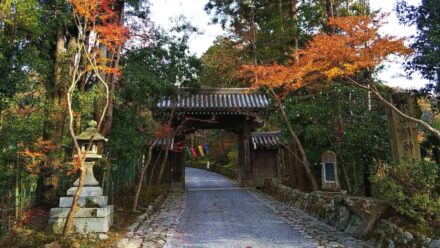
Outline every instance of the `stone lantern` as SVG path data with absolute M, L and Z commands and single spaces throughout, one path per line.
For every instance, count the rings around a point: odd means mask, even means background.
M 103 157 L 98 153 L 98 146 L 103 143 L 108 141 L 107 139 L 99 133 L 97 131 L 97 122 L 92 120 L 88 123 L 88 127 L 79 135 L 76 138 L 83 154 L 84 154 L 89 146 L 91 140 L 91 147 L 89 151 L 87 151 L 85 158 L 85 162 L 86 174 L 84 186 L 98 186 L 99 183 L 94 176 L 93 167 L 96 161 Z M 74 182 L 73 186 L 79 186 L 79 179 Z
M 113 214 L 114 210 L 113 205 L 108 205 L 108 196 L 103 196 L 103 191 L 95 177 L 94 178 L 93 167 L 96 161 L 103 157 L 98 152 L 99 144 L 108 141 L 102 135 L 97 132 L 97 123 L 94 121 L 90 121 L 87 128 L 80 134 L 76 137 L 83 153 L 86 153 L 84 165 L 86 170 L 85 181 L 83 188 L 78 201 L 80 208 L 75 215 L 73 224 L 76 232 L 84 233 L 97 232 L 107 232 L 110 228 L 113 222 Z M 68 214 L 72 205 L 74 195 L 79 184 L 79 178 L 73 184 L 73 186 L 67 190 L 67 197 L 60 197 L 59 208 L 51 208 L 48 228 L 55 233 L 61 233 Z M 90 150 L 86 151 L 92 141 Z

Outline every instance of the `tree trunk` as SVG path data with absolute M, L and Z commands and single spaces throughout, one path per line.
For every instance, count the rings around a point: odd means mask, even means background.
M 287 51 L 285 41 L 286 36 L 285 33 L 284 19 L 283 4 L 283 0 L 278 0 L 278 8 L 280 19 L 280 33 L 279 37 L 280 41 L 280 46 L 282 50 L 283 54 L 284 53 Z
M 66 218 L 66 221 L 63 230 L 63 236 L 67 236 L 71 231 L 72 227 L 73 227 L 74 217 L 76 213 L 79 209 L 78 200 L 84 187 L 86 171 L 84 161 L 85 163 L 85 159 L 82 152 L 75 135 L 74 124 L 74 116 L 72 104 L 72 100 L 73 94 L 75 90 L 79 70 L 79 66 L 74 66 L 74 70 L 70 73 L 71 81 L 67 91 L 66 92 L 67 108 L 69 115 L 68 129 L 73 142 L 74 150 L 77 156 L 74 160 L 74 163 L 79 163 L 79 168 L 80 174 L 78 187 L 74 194 L 72 201 L 72 205 Z M 81 55 L 81 46 L 75 55 Z M 86 152 L 90 150 L 91 146 L 91 141 L 86 151 Z M 101 124 L 99 122 L 98 126 Z
M 319 190 L 319 188 L 316 180 L 310 168 L 310 164 L 307 158 L 307 156 L 301 143 L 298 137 L 294 131 L 289 120 L 287 115 L 280 100 L 272 88 L 270 88 L 269 91 L 276 101 L 288 128 L 288 130 L 294 141 L 300 153 L 302 161 L 301 162 L 304 167 L 305 170 L 312 187 L 312 190 L 315 191 Z
M 47 165 L 54 173 L 48 173 L 43 180 L 44 189 L 43 196 L 44 201 L 50 205 L 52 205 L 56 203 L 59 184 L 58 177 L 55 169 L 60 166 L 62 158 L 62 141 L 66 116 L 67 104 L 65 100 L 66 92 L 65 86 L 66 82 L 63 81 L 63 74 L 66 73 L 66 68 L 69 64 L 66 64 L 67 55 L 66 50 L 65 34 L 62 27 L 57 31 L 56 38 L 56 42 L 53 56 L 54 60 L 54 68 L 51 81 L 47 88 L 47 96 L 45 105 L 46 107 L 43 136 L 43 140 L 50 141 L 56 148 L 47 155 Z
M 118 80 L 118 76 L 116 74 L 112 74 L 109 76 L 110 86 L 110 97 L 108 100 L 109 103 L 105 119 L 103 130 L 103 135 L 107 137 L 110 133 L 112 125 L 113 117 L 113 112 L 114 98 L 113 96 L 116 89 L 116 84 Z M 115 4 L 115 13 L 116 13 L 118 17 L 115 21 L 116 23 L 121 24 L 122 24 L 123 19 L 124 7 L 124 1 L 117 1 Z M 121 46 L 118 46 L 116 50 L 116 54 L 111 55 L 113 58 L 111 62 L 113 64 L 113 68 L 119 68 L 121 50 Z
M 345 181 L 347 185 L 348 194 L 353 192 L 346 169 L 343 162 L 341 158 L 342 157 L 341 154 L 340 148 L 338 148 L 338 164 L 340 165 L 341 171 L 344 176 Z
M 52 77 L 52 81 L 49 86 L 46 106 L 48 106 L 47 116 L 43 135 L 44 139 L 52 141 L 55 145 L 60 145 L 61 137 L 60 133 L 62 120 L 62 108 L 61 104 L 64 99 L 62 99 L 65 93 L 61 88 L 62 84 L 62 76 L 64 64 L 65 56 L 66 56 L 65 49 L 65 36 L 61 27 L 56 34 L 56 42 L 54 54 L 54 69 Z M 57 146 L 57 151 L 59 147 L 61 146 Z M 48 161 L 50 163 L 54 161 Z
M 172 139 L 171 135 L 169 138 L 167 138 L 165 146 L 165 152 L 164 157 L 161 164 L 159 168 L 160 168 L 159 174 L 158 177 L 158 183 L 161 184 L 162 182 L 164 171 L 167 164 L 169 153 L 169 148 L 171 144 L 172 140 Z
M 410 116 L 406 114 L 401 111 L 391 103 L 382 97 L 381 95 L 373 85 L 371 85 L 372 90 L 371 91 L 376 97 L 393 111 L 395 112 L 402 117 L 421 126 L 426 130 L 432 134 L 438 139 L 440 140 L 440 134 L 439 130 L 436 129 L 431 126 L 427 123 L 419 119 Z
M 67 216 L 63 231 L 63 236 L 69 235 L 73 226 L 75 215 L 79 209 L 78 200 L 84 186 L 86 173 L 85 164 L 85 158 L 92 146 L 94 135 L 90 138 L 88 145 L 84 152 L 80 148 L 75 132 L 73 104 L 73 96 L 78 84 L 84 72 L 81 67 L 76 61 L 78 55 L 78 59 L 80 59 L 84 52 L 87 56 L 90 67 L 91 66 L 92 70 L 98 81 L 105 89 L 105 98 L 106 100 L 99 119 L 98 120 L 96 129 L 99 130 L 102 126 L 109 103 L 110 92 L 108 84 L 103 78 L 101 74 L 99 65 L 97 65 L 96 57 L 92 56 L 87 52 L 90 47 L 85 42 L 86 35 L 82 32 L 78 32 L 75 42 L 79 45 L 75 50 L 74 59 L 71 60 L 71 66 L 68 74 L 69 78 L 69 82 L 66 86 L 66 91 L 67 108 L 69 116 L 68 129 L 73 142 L 74 150 L 76 155 L 75 160 L 75 165 L 78 164 L 80 172 L 78 187 L 74 194 L 71 207 Z M 86 18 L 82 18 L 75 14 L 75 21 L 77 30 L 83 30 L 88 26 L 82 22 L 90 22 Z
M 109 102 L 109 106 L 107 111 L 105 120 L 103 130 L 102 132 L 104 136 L 108 137 L 110 133 L 112 125 L 113 117 L 113 111 L 114 101 L 113 97 L 116 87 L 116 83 L 117 79 L 115 78 L 117 77 L 116 75 L 112 75 L 110 81 L 110 92 L 112 92 L 112 94 L 110 94 Z
M 153 165 L 153 166 L 150 177 L 148 182 L 146 195 L 145 200 L 147 203 L 148 199 L 148 198 L 150 190 L 154 175 L 156 168 L 156 166 L 160 158 L 161 154 L 162 151 L 160 151 L 158 156 L 154 164 Z
M 152 156 L 152 151 L 154 147 L 156 144 L 156 142 L 153 142 L 149 148 L 148 151 L 147 159 L 141 172 L 135 196 L 133 204 L 132 211 L 135 212 L 137 211 L 138 202 L 144 179 L 145 175 L 145 174 L 147 171 L 151 162 Z
M 336 103 L 335 126 L 336 148 L 337 159 L 341 169 L 341 174 L 343 174 L 347 187 L 348 193 L 352 193 L 352 188 L 349 179 L 348 175 L 343 162 L 343 158 L 341 150 L 341 146 L 344 134 L 344 125 L 342 113 L 341 109 L 341 105 L 339 97 L 337 95 L 336 99 Z
M 352 83 L 350 84 L 364 89 L 368 91 L 370 91 L 375 95 L 377 99 L 383 103 L 393 111 L 403 118 L 414 123 L 418 124 L 427 131 L 429 132 L 438 139 L 440 140 L 440 131 L 434 128 L 427 123 L 419 119 L 410 116 L 406 114 L 401 111 L 395 106 L 384 98 L 383 97 L 377 89 L 372 83 L 368 83 L 368 85 L 363 85 L 361 84 L 349 77 L 344 77 L 347 79 Z
M 334 17 L 334 15 L 333 0 L 325 0 L 325 6 L 326 10 L 327 20 L 333 17 Z
M 63 236 L 67 236 L 70 233 L 73 226 L 74 216 L 79 209 L 80 208 L 78 204 L 77 203 L 83 189 L 85 181 L 85 177 L 86 171 L 84 165 L 84 163 L 81 158 L 80 171 L 80 173 L 78 189 L 75 192 L 73 197 L 72 206 L 67 216 L 63 231 Z
M 298 17 L 297 13 L 298 11 L 297 7 L 298 1 L 296 0 L 290 0 L 290 17 L 292 21 L 292 30 L 293 38 L 292 42 L 293 44 L 295 54 L 294 57 L 296 63 L 299 63 L 299 55 L 295 53 L 299 50 L 299 34 L 298 21 Z
M 364 167 L 363 178 L 364 184 L 365 196 L 370 197 L 371 195 L 371 190 L 370 171 L 370 166 L 369 168 L 368 163 L 364 163 L 367 165 Z
M 82 96 L 84 94 L 86 89 L 86 85 L 88 81 L 90 76 L 89 73 L 85 73 L 82 77 L 80 81 L 79 91 Z M 79 112 L 77 115 L 75 119 L 75 132 L 78 136 L 81 132 L 81 124 L 82 116 L 81 107 L 79 108 Z M 85 52 L 82 54 L 80 66 L 81 68 L 85 68 L 86 67 L 88 62 L 87 59 Z M 88 41 L 89 41 L 90 32 L 87 32 L 86 35 L 85 41 L 85 46 L 88 47 L 89 45 Z
M 4 116 L 3 113 L 3 102 L 0 101 L 0 132 L 2 131 L 3 123 Z
M 353 175 L 354 184 L 354 188 L 353 193 L 355 194 L 359 192 L 359 190 L 358 192 L 359 187 L 357 176 L 358 177 L 356 170 L 357 172 L 356 167 L 356 163 L 353 159 L 352 163 Z
M 105 168 L 105 186 L 103 183 L 104 188 L 104 192 L 113 200 L 113 194 L 111 194 L 110 190 L 111 190 L 112 172 L 112 165 L 111 156 L 111 152 L 110 152 L 106 161 Z
M 80 147 L 76 138 L 74 123 L 75 120 L 73 111 L 72 102 L 73 95 L 76 89 L 78 81 L 80 80 L 80 70 L 79 65 L 73 63 L 73 68 L 74 68 L 69 76 L 71 77 L 71 81 L 66 94 L 67 104 L 67 108 L 69 115 L 69 122 L 68 129 L 73 142 L 75 152 L 77 156 L 76 161 L 79 165 L 80 174 L 78 187 L 74 194 L 71 207 L 67 216 L 63 231 L 63 236 L 69 235 L 73 226 L 74 219 L 75 213 L 79 210 L 78 201 L 85 183 L 85 177 L 86 173 L 85 166 L 85 156 L 90 150 L 92 146 L 93 136 L 91 138 L 84 153 L 82 152 Z M 105 90 L 106 101 L 97 125 L 97 130 L 99 130 L 102 125 L 108 105 L 109 94 L 108 85 L 102 78 L 100 75 L 97 67 L 93 67 L 93 71 L 96 76 L 101 83 L 105 86 L 106 92 Z M 81 44 L 76 51 L 75 56 L 81 56 L 83 51 L 88 48 L 83 44 Z M 78 37 L 78 41 L 83 41 L 85 37 Z

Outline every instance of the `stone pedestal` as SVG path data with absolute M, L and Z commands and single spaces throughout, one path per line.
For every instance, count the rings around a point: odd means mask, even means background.
M 93 168 L 94 162 L 85 162 L 86 172 L 86 177 L 85 184 L 78 201 L 80 208 L 75 215 L 74 222 L 74 230 L 79 233 L 102 232 L 108 232 L 113 222 L 113 216 L 114 210 L 113 205 L 108 205 L 108 197 L 103 195 L 103 191 L 98 182 L 94 177 L 93 172 Z M 61 197 L 59 203 L 59 208 L 51 208 L 48 229 L 56 233 L 62 233 L 66 219 L 72 205 L 73 197 L 79 183 L 78 179 L 74 184 L 67 192 L 67 197 Z

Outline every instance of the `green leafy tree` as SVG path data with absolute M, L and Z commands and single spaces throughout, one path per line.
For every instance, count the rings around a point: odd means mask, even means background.
M 242 65 L 252 62 L 245 56 L 243 56 L 243 51 L 240 46 L 231 40 L 224 37 L 219 37 L 211 47 L 205 52 L 201 58 L 202 65 L 202 69 L 200 82 L 205 86 L 220 87 L 233 87 L 242 86 L 243 84 L 236 72 L 241 68 Z
M 50 63 L 46 62 L 47 54 L 47 46 L 39 40 L 45 30 L 41 21 L 42 11 L 39 7 L 39 1 L 1 1 L 0 6 L 0 71 L 2 78 L 0 85 L 0 149 L 2 153 L 3 163 L 8 164 L 16 160 L 16 153 L 22 151 L 23 148 L 32 146 L 41 135 L 43 122 L 42 113 L 44 98 L 44 84 Z
M 305 89 L 290 95 L 285 100 L 285 110 L 307 153 L 316 178 L 320 178 L 320 166 L 321 154 L 327 150 L 332 150 L 337 153 L 340 176 L 343 187 L 353 194 L 371 195 L 371 184 L 369 178 L 375 170 L 375 161 L 390 162 L 390 156 L 389 147 L 388 130 L 382 127 L 387 126 L 385 110 L 374 100 L 370 109 L 368 94 L 361 90 L 339 84 L 335 84 L 328 88 L 319 90 Z M 279 114 L 273 116 L 277 123 L 282 123 L 282 118 Z
M 374 183 L 375 196 L 389 201 L 397 211 L 401 214 L 408 216 L 422 224 L 431 224 L 438 225 L 440 218 L 440 196 L 436 188 L 439 182 L 439 165 L 423 161 L 416 164 L 404 161 L 399 164 L 385 167 L 382 175 L 377 175 L 372 178 Z
M 417 32 L 411 45 L 411 48 L 416 52 L 413 58 L 406 63 L 406 68 L 410 74 L 411 74 L 417 71 L 421 73 L 423 77 L 431 82 L 427 87 L 428 91 L 432 89 L 436 92 L 440 92 L 440 25 L 440 0 L 422 0 L 420 6 L 416 6 L 408 5 L 407 0 L 398 0 L 397 9 L 401 22 L 408 25 L 415 25 L 417 28 Z
M 241 0 L 237 1 L 223 0 L 209 0 L 205 7 L 206 11 L 211 14 L 213 23 L 220 23 L 225 30 L 229 30 L 231 40 L 241 44 L 244 53 L 250 58 L 255 59 L 256 63 L 268 63 L 277 62 L 281 63 L 285 61 L 289 54 L 303 46 L 311 36 L 321 29 L 326 28 L 326 23 L 329 17 L 352 15 L 365 15 L 370 12 L 368 2 L 364 0 L 331 0 L 333 1 L 309 0 L 302 1 L 294 0 Z

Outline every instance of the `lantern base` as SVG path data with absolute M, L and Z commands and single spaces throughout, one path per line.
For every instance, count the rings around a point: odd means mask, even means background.
M 86 181 L 78 200 L 78 204 L 80 208 L 75 215 L 73 223 L 74 231 L 79 233 L 83 233 L 100 232 L 98 233 L 108 232 L 113 222 L 114 209 L 113 205 L 108 205 L 108 197 L 103 195 L 103 189 L 96 185 L 100 185 L 93 176 L 93 168 L 94 162 L 86 162 Z M 67 197 L 60 197 L 59 207 L 51 209 L 48 227 L 49 231 L 56 233 L 62 233 L 66 219 L 72 205 L 74 194 L 78 188 L 77 186 L 79 181 L 78 180 L 74 183 L 74 187 L 69 188 L 67 192 Z
M 114 213 L 113 205 L 107 205 L 106 207 L 100 208 L 80 208 L 75 215 L 73 223 L 74 231 L 80 233 L 88 233 L 97 232 L 101 233 L 108 232 L 113 222 L 113 211 Z M 50 218 L 48 224 L 49 230 L 57 234 L 62 233 L 70 208 L 52 208 L 50 212 Z

